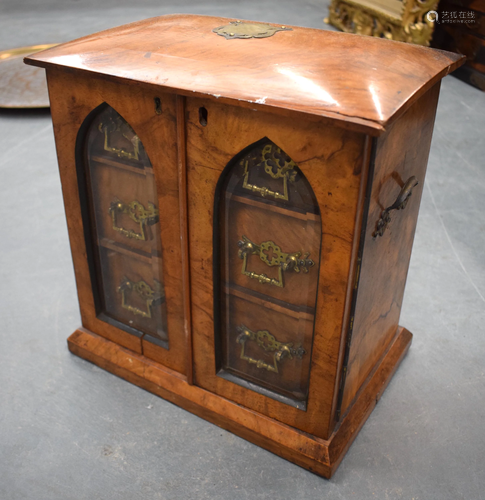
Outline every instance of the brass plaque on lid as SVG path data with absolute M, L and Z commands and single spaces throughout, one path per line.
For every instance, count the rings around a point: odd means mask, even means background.
M 213 32 L 228 39 L 264 38 L 273 36 L 277 31 L 292 31 L 292 29 L 285 26 L 278 27 L 265 24 L 236 21 L 223 26 L 213 29 Z

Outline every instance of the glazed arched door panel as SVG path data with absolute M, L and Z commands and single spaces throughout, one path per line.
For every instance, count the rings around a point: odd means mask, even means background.
M 319 209 L 312 188 L 297 165 L 280 146 L 265 138 L 245 149 L 229 162 L 221 177 L 216 198 L 215 245 L 219 267 L 215 277 L 215 302 L 221 305 L 215 309 L 215 317 L 218 375 L 235 383 L 297 408 L 305 409 L 308 395 L 312 346 L 318 283 L 321 236 L 321 222 Z
M 168 349 L 168 338 L 164 287 L 163 283 L 159 213 L 155 180 L 152 166 L 141 140 L 127 121 L 116 110 L 104 103 L 88 116 L 89 126 L 80 138 L 82 145 L 83 170 L 86 176 L 86 200 L 88 205 L 94 276 L 93 285 L 98 318 L 136 336 L 147 338 Z

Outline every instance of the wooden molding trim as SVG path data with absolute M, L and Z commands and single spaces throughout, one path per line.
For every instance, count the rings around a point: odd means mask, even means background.
M 381 395 L 411 344 L 412 334 L 400 326 L 392 342 L 365 382 L 337 428 L 328 440 L 320 439 L 232 402 L 226 399 L 187 382 L 186 377 L 136 353 L 114 343 L 83 328 L 77 330 L 68 338 L 68 345 L 71 352 L 130 382 L 143 388 L 221 427 L 325 478 L 331 477 L 348 449 L 375 406 Z

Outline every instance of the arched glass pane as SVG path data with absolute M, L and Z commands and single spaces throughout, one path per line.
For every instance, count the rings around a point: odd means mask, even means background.
M 84 152 L 84 167 L 87 183 L 87 199 L 90 215 L 90 228 L 93 250 L 95 273 L 94 283 L 98 317 L 138 336 L 148 335 L 168 348 L 168 337 L 166 329 L 166 314 L 162 271 L 161 244 L 156 189 L 152 165 L 139 138 L 131 126 L 111 107 L 103 105 L 90 124 L 85 135 Z
M 235 157 L 226 168 L 219 193 L 218 217 L 216 226 L 220 266 L 216 292 L 220 298 L 220 315 L 217 319 L 219 359 L 219 375 L 234 382 L 302 409 L 306 407 L 307 400 L 318 280 L 321 237 L 321 223 L 318 205 L 311 187 L 298 166 L 283 150 L 268 139 L 264 139 Z

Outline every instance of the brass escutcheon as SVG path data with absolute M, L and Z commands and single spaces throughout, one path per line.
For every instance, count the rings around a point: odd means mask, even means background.
M 140 148 L 140 140 L 128 123 L 121 118 L 121 115 L 110 119 L 108 123 L 100 123 L 98 127 L 100 132 L 104 133 L 104 150 L 115 154 L 119 157 L 128 159 L 139 160 Z M 119 132 L 133 144 L 133 151 L 129 152 L 122 148 L 117 148 L 110 145 L 110 134 Z
M 314 261 L 308 258 L 310 254 L 306 253 L 302 257 L 302 252 L 288 253 L 283 252 L 280 247 L 271 241 L 263 242 L 259 245 L 252 242 L 244 234 L 238 244 L 239 248 L 238 257 L 243 259 L 242 274 L 252 279 L 256 279 L 262 284 L 270 284 L 282 288 L 284 287 L 283 271 L 291 271 L 308 273 L 309 268 L 314 266 Z M 259 255 L 261 260 L 271 267 L 278 266 L 278 279 L 271 278 L 264 274 L 258 274 L 247 270 L 248 255 Z
M 226 25 L 213 29 L 213 32 L 228 39 L 238 39 L 261 38 L 272 37 L 277 31 L 292 31 L 292 29 L 284 26 L 279 27 L 260 23 L 255 23 L 239 21 L 234 21 Z
M 139 202 L 135 200 L 128 204 L 126 204 L 117 199 L 111 203 L 108 211 L 111 216 L 113 229 L 128 238 L 146 241 L 146 233 L 145 229 L 147 225 L 152 225 L 157 223 L 159 219 L 158 217 L 159 213 L 154 204 L 148 202 L 148 210 Z M 117 221 L 117 214 L 126 214 L 135 222 L 139 224 L 140 228 L 140 233 L 136 233 L 135 231 L 118 226 Z
M 278 373 L 278 363 L 282 361 L 286 358 L 291 359 L 294 357 L 301 359 L 306 352 L 300 344 L 286 343 L 279 342 L 268 330 L 262 330 L 254 332 L 249 329 L 244 325 L 240 325 L 237 329 L 239 334 L 236 339 L 237 343 L 241 344 L 241 353 L 240 358 L 251 364 L 255 364 L 257 368 L 262 368 L 274 373 Z M 254 340 L 265 352 L 274 352 L 273 359 L 273 364 L 269 364 L 262 360 L 253 358 L 245 354 L 245 345 L 248 340 Z
M 122 307 L 135 315 L 139 315 L 145 318 L 151 319 L 152 315 L 152 306 L 161 303 L 164 297 L 162 292 L 161 283 L 155 280 L 154 290 L 143 280 L 136 282 L 131 281 L 125 275 L 117 288 L 117 292 L 121 293 Z M 133 292 L 146 301 L 146 310 L 143 310 L 137 307 L 127 304 L 126 295 L 131 292 Z
M 287 161 L 286 156 L 278 147 L 268 143 L 262 150 L 263 163 L 265 172 L 274 179 L 283 179 L 283 194 L 263 186 L 257 186 L 249 183 L 249 163 L 247 159 L 244 164 L 244 173 L 243 188 L 260 194 L 263 198 L 269 196 L 282 200 L 289 201 L 288 188 L 288 182 L 294 183 L 297 172 L 296 169 L 297 165 L 292 160 Z

